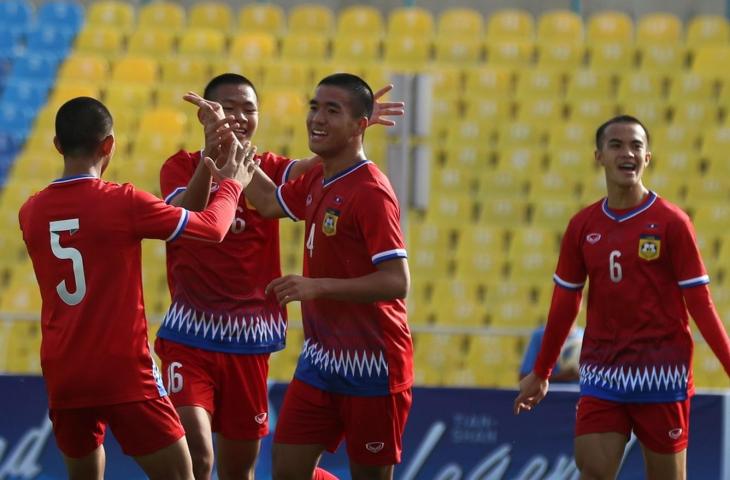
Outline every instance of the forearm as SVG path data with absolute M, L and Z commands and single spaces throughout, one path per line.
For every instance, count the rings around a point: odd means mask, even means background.
M 185 190 L 171 199 L 170 204 L 185 208 L 190 211 L 200 212 L 205 209 L 209 199 L 212 177 L 210 171 L 205 164 L 201 159 L 188 184 Z
M 352 302 L 367 303 L 406 298 L 409 286 L 409 279 L 393 271 L 379 270 L 375 272 L 361 277 L 345 279 L 325 278 L 314 279 L 317 285 L 317 298 Z
M 571 290 L 555 285 L 547 323 L 543 337 L 539 354 L 535 363 L 534 371 L 536 375 L 543 379 L 548 379 L 560 354 L 561 349 L 569 334 L 579 310 L 582 295 L 580 290 Z
M 183 237 L 216 242 L 221 242 L 227 233 L 234 218 L 242 188 L 241 184 L 237 180 L 227 179 L 221 182 L 218 193 L 205 210 L 201 212 L 190 212 L 187 224 L 183 233 Z
M 686 288 L 683 293 L 687 308 L 690 314 L 694 320 L 700 332 L 722 365 L 729 377 L 730 375 L 730 341 L 720 318 L 712 301 L 708 285 Z
M 246 197 L 256 209 L 260 215 L 266 218 L 280 218 L 285 216 L 285 213 L 281 207 L 276 197 L 276 184 L 257 166 L 253 179 L 246 188 L 245 193 Z

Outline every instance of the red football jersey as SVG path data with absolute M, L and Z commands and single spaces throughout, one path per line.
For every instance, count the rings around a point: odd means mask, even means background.
M 198 214 L 190 214 L 184 209 L 168 205 L 152 195 L 135 189 L 132 185 L 106 182 L 87 174 L 58 180 L 30 198 L 20 209 L 19 222 L 40 289 L 42 300 L 41 324 L 42 328 L 41 363 L 52 408 L 74 408 L 137 401 L 159 397 L 166 394 L 150 353 L 142 291 L 141 264 L 141 239 L 148 238 L 172 240 L 192 226 L 193 235 L 201 224 Z M 231 203 L 240 193 L 240 184 L 227 182 L 225 188 Z
M 158 332 L 158 337 L 208 350 L 235 353 L 264 353 L 280 350 L 285 347 L 286 312 L 273 295 L 265 296 L 264 289 L 273 279 L 281 276 L 278 219 L 264 219 L 241 194 L 235 219 L 222 243 L 214 244 L 182 240 L 167 246 L 167 262 L 172 304 Z M 185 189 L 201 159 L 201 152 L 180 151 L 165 161 L 160 174 L 161 191 L 167 203 Z M 262 170 L 278 184 L 283 183 L 295 162 L 287 158 L 264 152 L 259 158 Z M 215 198 L 217 186 L 213 184 L 210 198 Z
M 304 277 L 355 278 L 374 273 L 379 262 L 397 258 L 407 258 L 399 223 L 400 211 L 397 199 L 388 180 L 371 161 L 362 161 L 329 179 L 323 179 L 323 165 L 318 165 L 304 175 L 278 188 L 277 197 L 284 211 L 294 220 L 305 219 Z M 305 340 L 295 374 L 301 380 L 322 389 L 349 395 L 369 396 L 395 393 L 410 387 L 413 381 L 412 346 L 404 299 L 370 303 L 359 303 L 317 299 L 302 302 L 303 323 Z
M 681 289 L 708 283 L 709 279 L 702 261 L 690 220 L 680 208 L 650 192 L 646 200 L 636 208 L 620 212 L 610 210 L 605 199 L 586 208 L 573 217 L 566 230 L 554 280 L 561 287 L 580 290 L 588 277 L 587 321 L 580 361 L 581 392 L 585 394 L 616 401 L 637 402 L 665 402 L 682 400 L 693 393 L 691 370 L 693 342 Z

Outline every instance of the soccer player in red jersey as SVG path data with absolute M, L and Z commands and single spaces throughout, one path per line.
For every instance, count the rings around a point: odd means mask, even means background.
M 651 159 L 648 130 L 634 117 L 618 116 L 601 125 L 596 132 L 596 161 L 605 168 L 607 197 L 585 208 L 571 219 L 564 236 L 554 280 L 556 284 L 541 349 L 534 370 L 520 382 L 520 391 L 514 403 L 514 413 L 534 408 L 546 395 L 551 371 L 578 311 L 584 282 L 589 279 L 586 326 L 580 360 L 580 397 L 577 408 L 575 450 L 576 463 L 583 479 L 614 479 L 617 473 L 631 431 L 641 442 L 648 479 L 684 479 L 686 475 L 686 450 L 688 439 L 690 399 L 694 392 L 692 365 L 693 341 L 688 319 L 690 314 L 726 372 L 730 375 L 730 342 L 713 304 L 708 286 L 709 278 L 701 258 L 690 219 L 681 209 L 644 187 L 641 176 Z
M 409 287 L 409 273 L 399 221 L 400 211 L 397 199 L 387 178 L 364 154 L 363 137 L 373 106 L 373 94 L 368 85 L 357 76 L 341 73 L 326 77 L 318 85 L 307 116 L 310 149 L 322 158 L 322 162 L 303 175 L 278 187 L 264 176 L 257 174 L 245 194 L 264 217 L 284 217 L 306 221 L 303 275 L 289 275 L 272 280 L 266 290 L 282 304 L 301 300 L 305 341 L 293 379 L 288 388 L 279 416 L 273 446 L 273 478 L 311 478 L 322 452 L 335 450 L 342 439 L 346 440 L 352 479 L 392 478 L 394 464 L 400 461 L 402 435 L 410 407 L 413 376 L 412 347 L 404 300 Z
M 261 438 L 268 433 L 268 411 L 267 382 L 269 354 L 285 347 L 286 310 L 273 296 L 265 294 L 264 289 L 272 280 L 281 276 L 279 248 L 278 220 L 264 218 L 241 196 L 235 219 L 221 245 L 182 241 L 168 245 L 167 255 L 172 304 L 159 330 L 155 348 L 163 363 L 164 379 L 172 401 L 181 417 L 191 452 L 196 480 L 210 479 L 214 460 L 212 432 L 217 432 L 217 474 L 222 479 L 253 478 Z M 237 122 L 236 135 L 241 142 L 250 140 L 256 132 L 258 121 L 258 97 L 253 84 L 240 74 L 226 73 L 213 78 L 205 88 L 204 97 L 220 105 L 219 118 L 209 121 L 205 129 L 205 145 L 202 151 L 192 152 L 180 151 L 165 161 L 160 174 L 161 190 L 166 202 L 199 211 L 216 195 L 217 186 L 199 159 L 203 156 L 217 157 L 221 126 L 231 121 Z M 267 152 L 257 156 L 261 169 L 278 184 L 299 176 L 320 161 L 317 157 L 296 161 Z M 376 104 L 372 123 L 392 125 L 384 116 L 402 113 L 402 102 Z M 376 98 L 391 89 L 387 87 L 376 93 Z
M 192 479 L 191 462 L 181 423 L 166 393 L 149 350 L 141 280 L 141 239 L 156 238 L 171 242 L 181 237 L 220 242 L 233 218 L 242 186 L 249 182 L 254 170 L 253 148 L 240 148 L 228 127 L 227 161 L 219 169 L 209 157 L 205 162 L 219 185 L 219 195 L 204 212 L 198 213 L 171 206 L 129 184 L 121 185 L 100 180 L 113 155 L 115 144 L 111 114 L 101 102 L 84 96 L 66 102 L 57 112 L 55 146 L 64 158 L 63 176 L 27 200 L 19 211 L 19 222 L 41 292 L 42 301 L 41 324 L 42 331 L 41 364 L 49 399 L 49 412 L 58 446 L 63 454 L 70 478 L 103 478 L 105 459 L 103 445 L 106 426 L 110 425 L 124 452 L 134 458 L 151 479 Z

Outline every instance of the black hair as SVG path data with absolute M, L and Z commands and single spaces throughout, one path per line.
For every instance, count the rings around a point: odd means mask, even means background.
M 347 73 L 336 73 L 326 77 L 319 82 L 318 86 L 326 85 L 327 86 L 332 86 L 344 89 L 350 93 L 352 114 L 355 118 L 363 116 L 370 118 L 373 112 L 374 100 L 374 96 L 371 88 L 363 79 L 355 75 Z
M 203 97 L 208 100 L 212 100 L 211 96 L 213 92 L 218 86 L 231 84 L 234 85 L 245 85 L 250 87 L 258 98 L 258 94 L 252 82 L 247 78 L 242 75 L 233 73 L 223 73 L 211 79 L 205 88 Z
M 103 103 L 91 97 L 78 97 L 68 101 L 61 106 L 56 114 L 55 123 L 56 138 L 64 156 L 85 156 L 92 155 L 104 139 L 112 132 L 113 122 L 112 115 Z
M 648 146 L 650 138 L 649 132 L 645 125 L 635 117 L 628 115 L 620 115 L 612 118 L 597 128 L 595 139 L 596 145 L 596 149 L 600 151 L 604 138 L 605 131 L 611 124 L 626 123 L 632 123 L 641 126 L 645 133 Z

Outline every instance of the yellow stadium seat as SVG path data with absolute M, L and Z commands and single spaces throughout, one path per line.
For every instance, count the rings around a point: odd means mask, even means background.
M 550 280 L 554 272 L 557 261 L 557 257 L 554 252 L 542 250 L 536 248 L 534 249 L 514 253 L 516 254 L 508 256 L 509 274 L 510 281 L 517 282 L 522 282 L 537 281 L 546 282 Z
M 493 133 L 488 124 L 480 119 L 470 118 L 466 118 L 452 122 L 447 128 L 446 145 L 450 148 L 455 148 L 458 146 L 475 145 L 483 143 L 485 138 L 489 138 Z
M 524 147 L 509 148 L 500 151 L 498 155 L 498 162 L 497 167 L 500 172 L 512 171 L 535 175 L 541 170 L 544 162 L 544 157 L 542 149 L 531 146 L 522 146 Z
M 96 98 L 100 98 L 100 83 L 92 83 L 79 80 L 62 80 L 58 79 L 55 83 L 49 96 L 48 103 L 55 106 L 56 108 L 71 99 L 81 96 Z
M 709 77 L 692 72 L 684 72 L 672 76 L 672 80 L 670 84 L 668 97 L 670 101 L 699 100 L 710 100 L 715 97 L 715 84 Z
M 557 72 L 551 70 L 537 69 L 523 71 L 522 74 L 518 76 L 515 96 L 520 99 L 551 98 L 562 95 L 563 91 L 563 80 L 561 75 Z
M 588 21 L 587 26 L 586 40 L 589 45 L 604 44 L 629 44 L 633 43 L 633 23 L 631 19 L 627 14 L 617 11 L 601 11 L 592 15 Z
M 462 90 L 462 76 L 463 70 L 457 66 L 448 66 L 444 65 L 429 69 L 427 73 L 430 75 L 431 79 L 432 92 L 435 98 L 457 98 Z
M 663 100 L 655 100 L 651 99 L 639 100 L 635 97 L 620 101 L 619 114 L 627 114 L 638 118 L 647 125 L 658 125 L 668 122 L 669 110 L 667 103 Z
M 491 160 L 489 150 L 484 148 L 482 145 L 468 146 L 463 145 L 449 148 L 446 153 L 446 165 L 464 168 L 470 168 L 483 169 L 487 167 Z
M 170 30 L 151 28 L 148 26 L 137 29 L 128 39 L 127 54 L 143 55 L 152 56 L 159 58 L 166 58 L 170 56 L 174 50 L 175 38 L 175 34 Z
M 465 94 L 472 95 L 476 98 L 487 95 L 495 95 L 507 97 L 511 96 L 513 90 L 514 78 L 512 70 L 506 67 L 494 66 L 481 66 L 483 67 L 469 68 L 465 69 Z
M 514 108 L 510 99 L 502 97 L 475 96 L 466 102 L 464 116 L 464 120 L 477 120 L 482 125 L 487 125 L 493 121 L 492 125 L 496 125 L 499 122 L 508 121 L 512 118 Z M 449 119 L 449 123 L 455 120 Z
M 388 16 L 387 31 L 388 37 L 399 36 L 411 36 L 418 37 L 423 41 L 428 41 L 434 35 L 434 20 L 431 12 L 423 8 L 413 6 L 411 7 L 399 7 L 392 10 Z
M 500 301 L 499 303 L 486 306 L 490 314 L 490 326 L 495 327 L 529 328 L 533 328 L 542 322 L 544 312 L 540 311 L 537 306 L 517 301 Z M 514 368 L 513 372 L 517 371 L 517 364 Z M 516 376 L 516 373 L 511 374 Z
M 63 80 L 82 80 L 87 82 L 100 83 L 105 82 L 109 73 L 109 64 L 107 60 L 98 55 L 90 54 L 76 53 L 68 56 L 64 62 L 60 67 L 58 77 Z
M 442 224 L 453 224 L 462 225 L 471 221 L 476 218 L 476 212 L 474 202 L 469 192 L 453 192 L 449 193 L 443 192 L 433 192 L 431 196 L 428 209 L 426 213 L 427 220 L 439 222 Z
M 188 89 L 198 91 L 206 84 L 210 77 L 209 64 L 206 60 L 200 57 L 188 56 L 172 56 L 160 60 L 161 74 L 160 79 L 163 84 L 168 85 L 172 84 L 187 85 Z
M 677 101 L 672 106 L 672 121 L 675 123 L 681 123 L 703 125 L 711 125 L 719 122 L 720 112 L 716 101 L 710 100 L 694 100 L 690 99 L 685 101 Z
M 94 26 L 90 25 L 82 29 L 75 41 L 75 52 L 80 53 L 89 53 L 98 54 L 107 58 L 114 58 L 123 52 L 123 40 L 124 36 L 121 30 L 108 26 Z
M 464 66 L 473 65 L 482 60 L 483 54 L 483 44 L 479 39 L 471 37 L 461 37 L 456 36 L 452 37 L 436 37 L 435 44 L 436 49 L 435 54 L 435 61 L 442 64 L 448 64 Z
M 379 40 L 385 33 L 385 27 L 382 15 L 378 8 L 364 4 L 354 5 L 343 8 L 337 19 L 337 33 L 338 41 L 341 36 L 372 36 L 375 40 Z
M 147 26 L 151 28 L 156 28 L 163 24 L 165 29 L 176 30 L 182 30 L 186 24 L 186 16 L 184 6 L 167 0 L 161 0 L 142 5 L 139 9 L 138 22 L 138 27 Z
M 652 158 L 650 166 L 654 164 L 654 168 L 661 168 L 671 172 L 675 175 L 686 178 L 691 178 L 700 174 L 700 162 L 701 158 L 698 151 L 694 148 L 686 150 L 682 150 L 675 147 L 669 147 L 657 141 L 652 142 L 660 148 L 649 146 L 652 153 Z
M 87 22 L 90 25 L 111 27 L 122 30 L 130 30 L 134 24 L 134 6 L 130 3 L 125 1 L 109 0 L 102 0 L 91 3 L 88 7 Z
M 409 266 L 414 277 L 420 276 L 434 278 L 442 277 L 448 275 L 451 268 L 451 261 L 449 257 L 441 252 L 436 252 L 432 250 L 412 249 L 409 252 Z
M 497 145 L 499 148 L 510 147 L 533 147 L 540 144 L 543 139 L 543 131 L 534 125 L 521 122 L 511 122 L 513 123 L 497 126 Z
M 204 86 L 206 81 L 198 83 L 192 80 L 193 76 L 187 76 L 188 80 L 183 83 L 174 83 L 171 79 L 169 84 L 165 79 L 163 72 L 163 82 L 156 89 L 154 93 L 155 103 L 157 107 L 172 108 L 183 108 L 183 105 L 190 105 L 183 100 L 183 96 L 190 91 L 202 92 Z M 189 123 L 189 130 L 199 129 L 203 129 L 196 120 Z
M 586 98 L 567 102 L 568 116 L 571 122 L 587 124 L 593 126 L 599 125 L 616 114 L 617 108 L 617 104 L 610 100 L 606 100 L 604 97 L 596 99 Z
M 320 61 L 324 60 L 328 53 L 329 42 L 327 37 L 315 30 L 314 32 L 308 32 L 292 33 L 288 34 L 283 37 L 281 54 L 282 59 L 287 59 L 303 61 Z
M 538 124 L 551 124 L 555 122 L 560 122 L 564 120 L 564 105 L 561 100 L 553 98 L 544 98 L 538 97 L 531 100 L 521 102 L 518 111 L 516 119 L 519 122 Z
M 537 68 L 557 70 L 562 73 L 569 73 L 579 68 L 583 65 L 585 52 L 583 44 L 573 43 L 540 42 L 537 47 Z
M 450 250 L 453 245 L 452 233 L 445 229 L 440 228 L 438 225 L 421 221 L 415 220 L 410 222 L 408 228 L 407 245 L 408 251 L 425 251 L 442 252 Z
M 265 96 L 261 100 L 260 112 L 265 112 L 265 116 L 270 116 L 279 119 L 284 119 L 295 122 L 303 122 L 306 105 L 305 99 L 298 91 L 286 88 L 276 88 L 267 91 Z
M 487 321 L 487 313 L 483 306 L 469 300 L 445 296 L 441 301 L 437 302 L 432 305 L 436 324 L 446 326 L 471 327 L 477 327 L 484 326 Z
M 315 4 L 305 4 L 296 5 L 292 7 L 288 16 L 288 29 L 289 33 L 299 33 L 310 34 L 314 33 L 329 34 L 334 31 L 334 15 L 331 9 L 323 5 Z
M 727 182 L 720 181 L 716 179 L 693 179 L 687 184 L 688 196 L 688 200 L 692 200 L 694 207 L 693 222 L 697 230 L 706 233 L 710 233 L 725 234 L 730 226 L 730 208 L 727 204 Z M 705 187 L 711 185 L 711 192 L 704 192 L 704 196 L 698 198 L 689 196 L 697 193 Z
M 513 41 L 508 41 L 488 42 L 486 45 L 486 55 L 487 61 L 490 66 L 494 65 L 520 68 L 527 67 L 533 63 L 533 60 L 535 47 L 532 41 L 517 40 Z
M 477 39 L 482 37 L 484 29 L 484 21 L 480 12 L 471 8 L 455 7 L 444 9 L 438 18 L 437 35 L 443 37 L 449 37 L 466 36 Z
M 353 62 L 359 64 L 372 64 L 379 60 L 381 42 L 376 36 L 368 35 L 348 36 L 344 34 L 342 36 L 338 35 L 337 39 L 333 43 L 333 50 L 332 57 L 334 61 L 347 62 Z
M 503 168 L 499 170 L 480 170 L 478 176 L 478 194 L 480 198 L 484 196 L 511 197 L 523 197 L 527 189 L 529 173 L 523 170 L 512 170 Z
M 477 280 L 481 282 L 499 282 L 504 276 L 505 265 L 504 262 L 504 255 L 487 250 L 468 250 L 464 248 L 458 248 L 454 260 L 456 278 Z
M 239 26 L 243 32 L 262 32 L 277 35 L 284 29 L 284 11 L 280 6 L 270 3 L 250 3 L 242 6 L 239 15 Z
M 553 256 L 554 261 L 557 261 L 560 245 L 560 234 L 556 232 L 556 228 L 524 227 L 514 231 L 510 241 L 507 253 L 509 258 L 513 259 L 522 255 L 533 252 L 539 252 L 544 254 Z M 519 281 L 516 285 L 509 287 L 509 292 L 516 291 L 530 290 L 530 288 L 523 285 Z M 521 300 L 525 301 L 534 296 L 535 292 L 529 291 L 527 295 L 520 293 L 521 296 L 525 296 Z M 503 287 L 497 289 L 503 297 L 509 296 L 509 293 L 505 293 L 505 288 Z M 493 295 L 496 293 L 493 288 L 489 293 Z
M 475 336 L 472 340 L 466 361 L 467 365 L 473 366 L 476 384 L 482 387 L 511 387 L 517 384 L 519 367 L 523 348 L 522 343 L 518 337 L 487 335 Z
M 580 69 L 572 72 L 568 78 L 565 96 L 567 100 L 576 100 L 588 98 L 610 98 L 613 94 L 613 82 L 612 75 L 604 71 L 598 71 L 590 69 Z
M 730 61 L 730 46 L 726 45 L 709 45 L 705 46 L 698 46 L 695 50 L 694 58 L 691 68 L 693 72 L 715 78 L 727 76 L 726 67 Z
M 730 172 L 730 166 L 726 154 L 724 156 L 717 154 L 711 154 L 706 157 L 707 162 L 706 169 L 707 167 L 706 177 L 701 178 L 712 177 L 718 177 L 725 178 Z
M 118 82 L 113 82 L 106 85 L 104 91 L 104 101 L 114 117 L 115 125 L 120 122 L 119 128 L 126 123 L 123 120 L 116 118 L 124 116 L 118 112 L 125 110 L 129 110 L 133 108 L 139 110 L 151 105 L 153 89 L 152 85 Z
M 575 178 L 578 173 L 559 171 L 554 169 L 532 179 L 530 183 L 529 198 L 536 202 L 558 200 L 577 200 L 578 196 L 578 183 Z
M 697 47 L 703 45 L 722 45 L 727 44 L 730 39 L 730 27 L 727 21 L 723 16 L 717 15 L 698 15 L 689 20 L 686 35 L 686 44 L 691 48 Z
M 560 229 L 564 230 L 572 216 L 579 210 L 579 206 L 575 201 L 569 200 L 552 200 L 548 202 L 539 202 L 535 203 L 530 224 L 530 226 L 548 229 Z
M 666 125 L 662 125 L 656 128 L 651 131 L 652 139 L 651 144 L 658 146 L 663 149 L 692 150 L 696 150 L 700 134 L 700 130 L 701 126 L 697 125 L 691 125 L 675 123 Z
M 486 39 L 490 43 L 509 41 L 527 41 L 532 42 L 535 35 L 535 29 L 534 20 L 532 16 L 528 11 L 520 9 L 505 9 L 494 12 L 489 18 L 487 22 L 487 30 Z
M 405 35 L 401 36 L 388 36 L 385 41 L 384 62 L 394 70 L 406 72 L 412 72 L 425 68 L 429 60 L 430 50 L 431 46 L 429 41 L 420 36 L 410 35 Z
M 596 126 L 585 122 L 569 122 L 562 122 L 552 125 L 548 131 L 548 146 L 557 151 L 560 147 L 573 149 L 577 146 L 586 146 L 589 148 L 593 146 L 593 138 Z M 571 162 L 559 165 L 566 167 L 575 167 Z
M 178 50 L 181 55 L 196 56 L 202 56 L 208 58 L 213 58 L 217 56 L 222 56 L 225 52 L 225 46 L 226 40 L 224 35 L 221 31 L 213 29 L 194 29 L 188 28 L 180 36 Z
M 178 110 L 164 107 L 146 110 L 140 117 L 139 132 L 154 132 L 174 136 L 181 136 L 185 131 L 186 125 L 188 120 L 186 115 Z
M 188 26 L 195 29 L 202 28 L 208 28 L 219 29 L 225 32 L 229 30 L 232 24 L 233 15 L 230 6 L 226 3 L 215 1 L 201 1 L 190 6 Z
M 41 333 L 40 322 L 36 321 L 14 321 L 11 326 L 7 342 L 8 346 L 7 353 L 7 372 L 11 374 L 36 374 L 40 373 L 40 355 Z
M 442 167 L 440 168 L 432 168 L 431 173 L 431 181 L 432 191 L 441 193 L 458 192 L 466 192 L 474 190 L 476 182 L 476 172 L 468 169 L 449 167 Z
M 678 72 L 687 69 L 687 61 L 685 48 L 681 45 L 669 44 L 648 44 L 645 46 L 639 45 L 638 48 L 641 69 L 646 71 L 663 73 L 672 76 Z
M 630 73 L 622 76 L 619 80 L 617 95 L 617 100 L 658 99 L 664 97 L 664 90 L 663 79 L 659 74 L 644 72 L 639 72 L 635 73 Z
M 527 203 L 525 199 L 513 197 L 492 198 L 481 199 L 480 205 L 479 224 L 513 228 L 526 225 L 527 221 Z
M 584 39 L 583 36 L 583 25 L 581 17 L 572 11 L 562 10 L 554 10 L 546 12 L 538 19 L 537 26 L 537 38 L 540 43 L 544 42 L 565 43 L 582 44 Z
M 684 178 L 679 177 L 672 172 L 662 169 L 655 169 L 657 170 L 646 171 L 644 175 L 644 184 L 649 188 L 657 192 L 666 199 L 676 203 L 680 202 L 686 182 Z
M 727 390 L 730 386 L 730 382 L 724 372 L 723 368 L 710 348 L 705 342 L 696 342 L 693 363 L 694 367 L 693 372 L 696 385 L 701 388 L 717 388 Z
M 296 89 L 308 95 L 313 91 L 313 86 L 311 83 L 311 71 L 306 63 L 290 61 L 276 61 L 262 64 L 263 70 L 262 79 L 261 83 L 268 87 L 274 87 L 291 91 Z M 272 94 L 263 89 L 264 91 L 260 99 L 273 104 Z M 288 94 L 284 94 L 288 102 L 291 98 Z M 301 113 L 303 110 L 296 110 Z
M 610 73 L 614 76 L 618 72 L 632 69 L 635 63 L 635 50 L 632 44 L 616 43 L 602 43 L 600 44 L 594 44 L 589 47 L 589 65 L 592 70 Z
M 119 58 L 112 66 L 112 70 L 110 80 L 111 82 L 141 84 L 142 85 L 153 85 L 157 80 L 158 63 L 153 58 L 135 55 L 130 55 Z
M 504 229 L 489 225 L 468 225 L 458 230 L 458 249 L 467 252 L 473 252 L 480 251 L 493 253 L 499 255 L 504 254 L 506 233 Z
M 639 19 L 637 26 L 636 44 L 642 46 L 650 44 L 677 44 L 681 42 L 683 38 L 682 31 L 682 22 L 677 16 L 669 13 L 653 13 L 644 16 Z
M 239 58 L 246 61 L 260 61 L 272 59 L 277 55 L 277 48 L 276 39 L 274 35 L 268 32 L 252 32 L 248 33 L 244 32 L 235 35 L 232 39 L 229 55 L 235 58 Z

